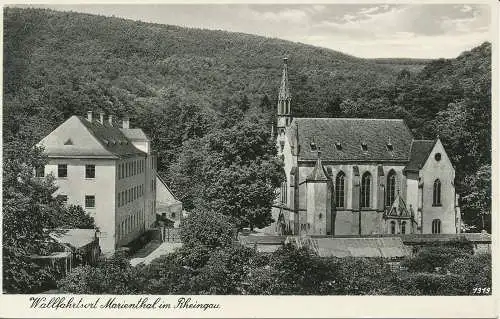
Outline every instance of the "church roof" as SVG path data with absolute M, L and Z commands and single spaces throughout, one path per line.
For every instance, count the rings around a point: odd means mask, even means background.
M 295 118 L 288 131 L 288 137 L 291 144 L 294 148 L 294 153 L 298 155 L 299 160 L 316 160 L 316 153 L 310 144 L 321 148 L 323 160 L 336 161 L 408 161 L 410 157 L 410 152 L 413 136 L 404 121 L 399 119 L 371 119 L 349 118 Z M 299 144 L 297 149 L 296 140 Z
M 436 142 L 435 140 L 414 140 L 411 146 L 411 153 L 409 162 L 405 168 L 406 171 L 418 171 L 425 163 Z
M 404 246 L 402 239 L 398 237 L 358 238 L 312 238 L 308 237 L 302 238 L 295 236 L 290 236 L 284 241 L 300 247 L 309 247 L 321 257 L 371 257 L 394 258 L 408 257 L 411 253 L 408 248 Z

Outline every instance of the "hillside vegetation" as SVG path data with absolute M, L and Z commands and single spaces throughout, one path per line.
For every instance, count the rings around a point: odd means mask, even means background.
M 293 95 L 292 110 L 295 116 L 324 117 L 328 116 L 404 118 L 417 138 L 431 138 L 439 134 L 451 156 L 457 169 L 457 190 L 464 198 L 463 209 L 467 223 L 479 224 L 479 213 L 490 213 L 491 44 L 485 43 L 453 59 L 424 61 L 407 59 L 361 59 L 327 49 L 246 34 L 184 28 L 91 15 L 38 9 L 4 8 L 4 145 L 21 141 L 29 148 L 72 114 L 84 115 L 87 110 L 102 111 L 119 117 L 126 114 L 132 117 L 132 126 L 142 127 L 152 139 L 153 148 L 158 151 L 160 172 L 180 196 L 189 203 L 196 203 L 196 193 L 185 183 L 176 183 L 182 173 L 178 168 L 191 158 L 182 153 L 193 151 L 185 148 L 222 129 L 229 130 L 236 122 L 257 118 L 264 127 L 272 123 L 284 55 L 289 57 L 290 83 Z M 197 168 L 195 162 L 190 169 L 195 173 Z

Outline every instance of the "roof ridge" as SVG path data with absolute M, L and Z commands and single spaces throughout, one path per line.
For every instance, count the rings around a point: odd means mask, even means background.
M 104 144 L 95 134 L 83 121 L 87 121 L 87 122 L 91 123 L 82 116 L 78 116 L 77 114 L 77 118 L 81 123 L 82 125 L 92 136 L 103 148 L 106 152 L 113 156 L 117 156 L 117 155 L 110 151 Z

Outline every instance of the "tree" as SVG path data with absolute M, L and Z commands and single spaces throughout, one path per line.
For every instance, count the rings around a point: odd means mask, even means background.
M 96 228 L 94 218 L 89 215 L 81 206 L 75 205 L 70 205 L 67 207 L 62 207 L 58 210 L 53 213 L 51 217 L 54 225 L 59 228 L 65 228 L 92 229 Z
M 280 161 L 275 158 L 276 149 L 269 135 L 269 131 L 263 122 L 246 120 L 229 127 L 214 131 L 202 138 L 185 144 L 185 148 L 179 156 L 178 162 L 174 164 L 172 172 L 173 188 L 179 191 L 183 196 L 187 194 L 193 196 L 188 200 L 200 211 L 216 211 L 231 218 L 231 222 L 240 227 L 262 227 L 268 225 L 271 221 L 271 208 L 275 198 L 274 190 L 279 186 L 283 177 Z
M 250 103 L 247 95 L 243 95 L 239 103 L 239 107 L 242 112 L 245 113 L 247 112 L 250 107 Z
M 21 143 L 11 142 L 4 145 L 3 182 L 3 289 L 10 293 L 25 293 L 37 291 L 45 281 L 53 279 L 49 268 L 36 265 L 30 257 L 34 254 L 44 254 L 48 248 L 44 245 L 47 234 L 44 229 L 50 229 L 56 226 L 52 217 L 52 212 L 60 209 L 59 205 L 52 195 L 57 189 L 50 178 L 40 179 L 33 176 L 34 168 L 45 164 L 46 160 L 43 156 L 41 148 L 28 148 Z
M 480 167 L 475 174 L 471 175 L 465 177 L 464 188 L 467 189 L 467 194 L 463 198 L 463 205 L 465 209 L 464 220 L 471 225 L 476 225 L 490 232 L 491 234 L 491 165 L 486 164 Z
M 187 218 L 183 219 L 180 235 L 184 247 L 193 248 L 191 247 L 201 246 L 213 249 L 220 247 L 225 247 L 231 245 L 233 238 L 233 226 L 227 217 L 214 211 L 193 211 Z
M 30 255 L 43 255 L 49 252 L 48 233 L 51 229 L 59 227 L 80 228 L 94 228 L 93 218 L 86 214 L 81 207 L 73 206 L 66 208 L 62 202 L 53 196 L 57 189 L 52 176 L 41 178 L 33 177 L 35 168 L 46 164 L 47 160 L 41 148 L 29 146 L 15 139 L 10 142 L 4 144 L 3 183 L 3 274 L 4 290 L 10 293 L 25 293 L 37 291 L 42 288 L 45 283 L 54 280 L 54 273 L 47 267 L 35 264 Z
M 260 111 L 264 113 L 264 112 L 266 113 L 272 110 L 272 105 L 271 101 L 267 95 L 267 94 L 262 97 L 260 105 Z

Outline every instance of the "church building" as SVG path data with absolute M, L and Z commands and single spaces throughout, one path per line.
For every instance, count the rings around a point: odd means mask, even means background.
M 292 98 L 289 87 L 287 59 L 285 57 L 278 102 L 276 140 L 279 155 L 283 160 L 286 179 L 279 192 L 279 199 L 272 211 L 275 223 L 267 229 L 279 234 L 307 235 L 356 236 L 382 234 L 434 234 L 439 233 L 454 234 L 460 231 L 460 211 L 454 183 L 455 170 L 439 138 L 431 140 L 416 140 L 403 120 L 399 119 L 327 118 L 294 118 Z

